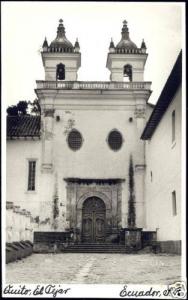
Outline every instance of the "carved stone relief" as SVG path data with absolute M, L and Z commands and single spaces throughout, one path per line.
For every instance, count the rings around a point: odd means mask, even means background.
M 136 108 L 134 114 L 135 114 L 135 118 L 145 118 L 145 108 Z
M 44 110 L 44 116 L 47 117 L 54 117 L 54 114 L 55 110 L 53 109 L 48 109 Z
M 64 136 L 65 135 L 66 135 L 72 130 L 75 125 L 75 120 L 73 119 L 68 119 L 67 124 L 65 124 Z
M 122 196 L 121 183 L 113 184 L 109 184 L 105 183 L 104 185 L 94 184 L 89 185 L 83 184 L 71 183 L 67 182 L 67 211 L 66 218 L 69 223 L 70 221 L 70 228 L 76 228 L 82 233 L 82 212 L 83 204 L 85 200 L 91 197 L 96 197 L 100 198 L 104 202 L 106 209 L 106 231 L 107 235 L 111 234 L 113 229 L 121 227 L 121 206 Z

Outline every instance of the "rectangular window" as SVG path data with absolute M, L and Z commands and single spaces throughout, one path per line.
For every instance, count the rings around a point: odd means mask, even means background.
M 29 161 L 28 164 L 29 164 L 28 167 L 28 191 L 34 191 L 35 189 L 35 183 L 36 167 L 36 161 Z
M 175 109 L 172 113 L 172 142 L 176 141 L 175 140 Z
M 177 215 L 177 211 L 176 198 L 176 193 L 174 190 L 172 193 L 172 210 L 173 216 L 176 216 Z

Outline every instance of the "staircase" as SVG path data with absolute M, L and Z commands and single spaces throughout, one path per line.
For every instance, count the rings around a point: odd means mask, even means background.
M 129 253 L 134 251 L 129 249 L 124 245 L 115 244 L 107 243 L 99 243 L 101 244 L 93 243 L 80 243 L 76 244 L 70 245 L 65 248 L 61 249 L 61 252 L 68 253 Z

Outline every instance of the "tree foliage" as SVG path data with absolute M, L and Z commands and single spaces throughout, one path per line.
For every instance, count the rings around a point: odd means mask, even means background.
M 25 115 L 27 114 L 28 106 L 28 102 L 26 101 L 20 101 L 16 104 L 18 105 L 13 105 L 8 107 L 7 110 L 7 114 L 10 116 L 14 116 Z
M 128 210 L 128 227 L 131 228 L 135 228 L 136 224 L 136 218 L 135 205 L 135 201 L 134 184 L 134 169 L 133 164 L 132 155 L 130 156 L 129 169 L 129 193 Z
M 25 115 L 27 114 L 28 106 L 28 102 L 26 101 L 19 101 L 17 105 L 18 113 L 18 114 Z
M 41 108 L 39 102 L 40 101 L 36 98 L 33 102 L 29 101 L 28 104 L 30 105 L 31 109 L 31 114 L 37 115 L 41 115 Z
M 7 109 L 7 115 L 9 116 L 13 116 L 30 115 L 41 115 L 41 110 L 40 106 L 39 101 L 40 100 L 36 99 L 32 102 L 33 101 L 20 101 L 15 105 L 9 106 Z
M 18 116 L 18 110 L 17 106 L 10 106 L 7 108 L 7 112 L 8 116 Z

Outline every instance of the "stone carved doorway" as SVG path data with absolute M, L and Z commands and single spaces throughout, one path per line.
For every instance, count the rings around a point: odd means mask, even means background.
M 82 211 L 82 241 L 85 242 L 91 243 L 92 242 L 100 243 L 105 241 L 105 228 L 106 210 L 105 203 L 100 198 L 96 197 L 89 197 L 84 201 Z

